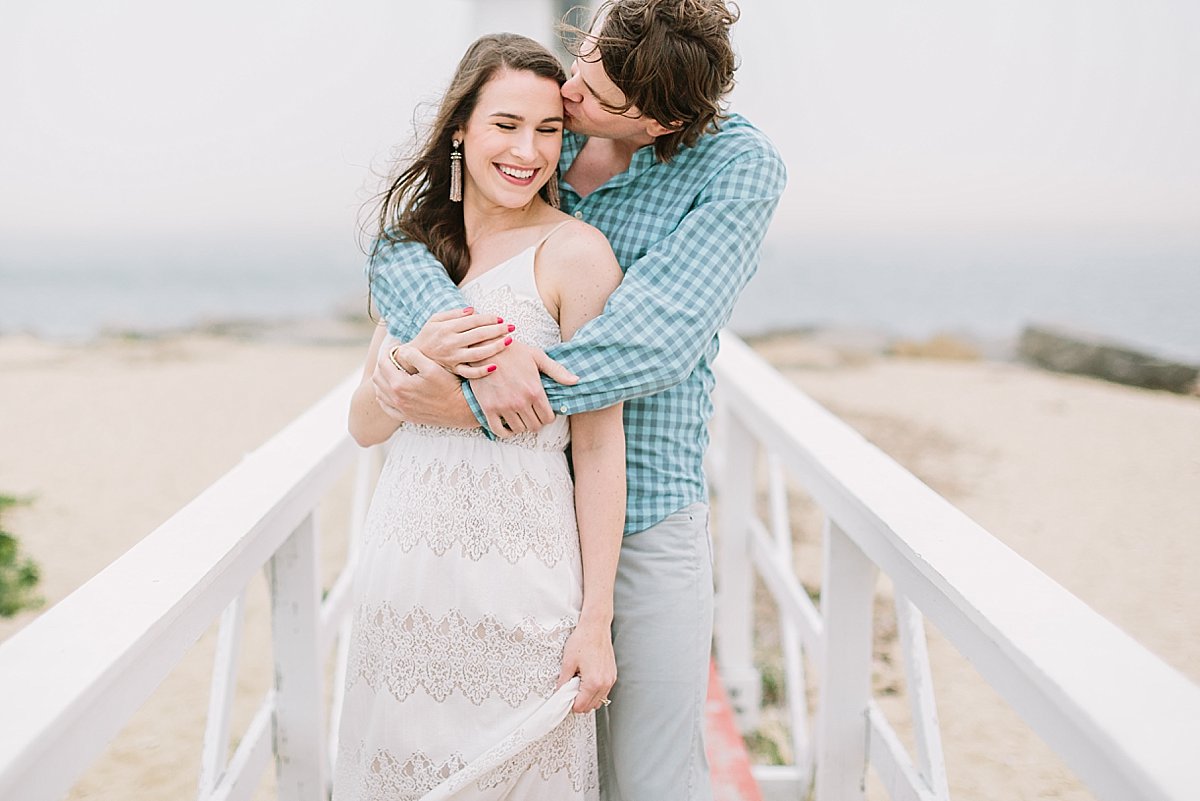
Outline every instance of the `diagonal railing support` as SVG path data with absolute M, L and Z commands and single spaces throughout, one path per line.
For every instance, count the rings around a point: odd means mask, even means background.
M 227 769 L 232 709 L 236 688 L 239 654 L 245 614 L 245 591 L 240 592 L 221 615 L 210 694 L 209 708 L 202 750 L 198 798 L 205 799 L 213 792 Z
M 895 593 L 897 621 L 912 717 L 917 754 L 917 766 L 920 777 L 934 797 L 940 801 L 948 801 L 949 793 L 946 769 L 931 672 L 923 616 L 913 603 L 898 589 Z

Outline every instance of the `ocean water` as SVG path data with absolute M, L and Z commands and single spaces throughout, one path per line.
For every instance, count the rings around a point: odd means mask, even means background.
M 1013 340 L 1027 324 L 1052 324 L 1099 335 L 1170 358 L 1200 363 L 1200 236 L 1144 236 L 1091 234 L 887 235 L 838 236 L 813 234 L 770 238 L 766 244 L 760 269 L 745 291 L 730 326 L 741 333 L 762 333 L 781 328 L 840 326 L 919 338 L 945 332 L 998 341 Z
M 207 237 L 160 240 L 27 243 L 0 248 L 0 334 L 21 332 L 58 340 L 86 340 L 104 332 L 152 334 L 217 323 L 254 321 L 273 322 L 366 311 L 365 257 L 352 242 L 314 237 Z
M 992 340 L 1011 340 L 1028 323 L 1055 324 L 1085 330 L 1174 358 L 1200 363 L 1200 240 L 1045 236 L 844 236 L 773 232 L 764 249 L 762 264 L 735 311 L 730 327 L 746 335 L 776 330 L 833 326 L 915 337 L 950 332 Z M 223 240 L 208 238 L 203 246 L 182 247 L 176 242 L 6 248 L 0 252 L 0 333 L 26 332 L 49 338 L 84 340 L 102 331 L 153 332 L 227 321 L 275 321 L 365 310 L 364 258 L 351 241 L 319 240 L 301 241 L 249 237 Z

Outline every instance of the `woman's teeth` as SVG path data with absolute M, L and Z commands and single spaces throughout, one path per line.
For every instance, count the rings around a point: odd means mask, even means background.
M 527 180 L 533 177 L 536 171 L 533 169 L 524 169 L 526 170 L 517 169 L 501 165 L 497 165 L 499 170 L 505 174 L 520 180 Z

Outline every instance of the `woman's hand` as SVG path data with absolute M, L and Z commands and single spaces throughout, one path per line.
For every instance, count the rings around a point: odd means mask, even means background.
M 462 393 L 460 380 L 435 362 L 429 359 L 410 343 L 405 345 L 387 336 L 379 347 L 373 370 L 369 380 L 378 408 L 394 421 L 472 429 L 479 426 Z
M 617 673 L 611 638 L 611 623 L 581 619 L 565 644 L 563 664 L 555 687 L 560 687 L 576 675 L 581 676 L 580 688 L 571 711 L 579 713 L 596 710 L 607 700 L 609 691 L 616 681 Z
M 463 309 L 438 313 L 432 316 L 411 343 L 428 358 L 463 378 L 482 378 L 495 369 L 487 361 L 513 342 L 510 334 L 515 330 L 514 326 L 493 315 L 476 314 L 471 306 Z

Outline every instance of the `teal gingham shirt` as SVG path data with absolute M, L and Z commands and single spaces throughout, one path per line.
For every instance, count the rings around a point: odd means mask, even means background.
M 714 381 L 710 365 L 718 350 L 717 332 L 728 321 L 737 298 L 757 267 L 761 243 L 786 182 L 784 163 L 768 139 L 740 115 L 731 115 L 716 133 L 705 134 L 695 146 L 681 150 L 669 164 L 658 163 L 650 145 L 636 152 L 629 168 L 583 199 L 562 181 L 562 208 L 605 233 L 626 276 L 609 299 L 603 313 L 548 353 L 582 379 L 576 386 L 562 386 L 546 378 L 544 386 L 555 413 L 568 414 L 598 409 L 623 401 L 627 448 L 627 534 L 646 530 L 672 513 L 707 497 L 702 461 L 708 443 L 707 422 L 712 412 L 710 396 Z M 410 341 L 433 313 L 467 305 L 443 268 L 419 243 L 407 242 L 390 247 L 376 258 L 372 290 L 375 303 L 395 337 Z M 567 132 L 559 165 L 565 175 L 586 139 Z M 467 383 L 463 386 L 468 401 L 484 428 L 487 423 Z

